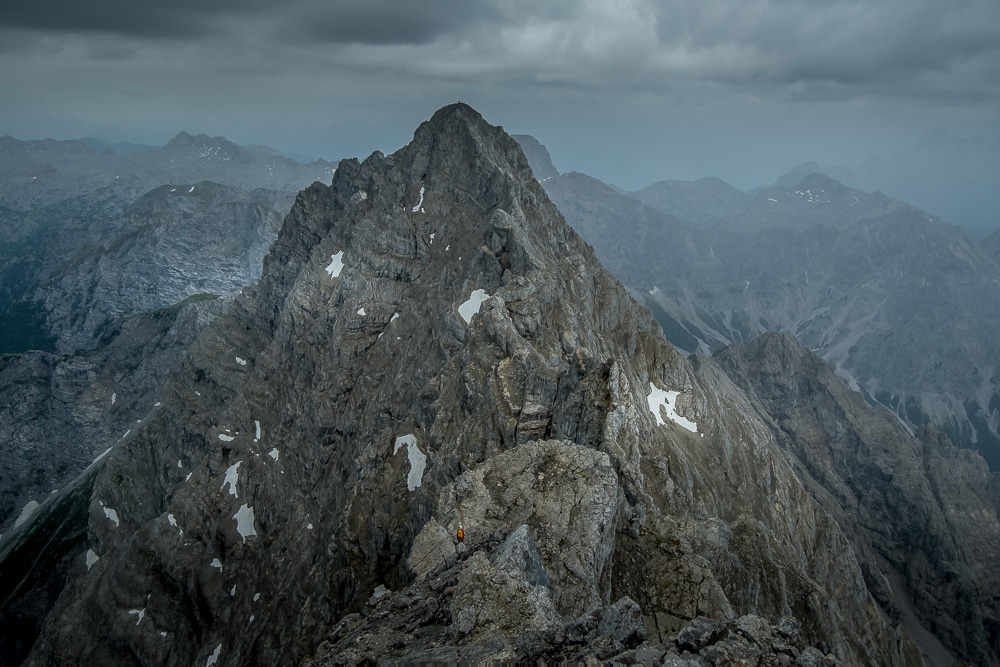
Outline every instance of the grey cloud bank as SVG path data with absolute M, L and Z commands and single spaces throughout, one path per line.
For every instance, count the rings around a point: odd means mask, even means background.
M 299 0 L 279 5 L 257 1 L 131 3 L 112 0 L 84 3 L 48 0 L 29 4 L 6 3 L 0 10 L 0 131 L 22 138 L 99 136 L 111 140 L 163 143 L 180 129 L 224 135 L 239 143 L 265 143 L 285 150 L 331 158 L 394 149 L 408 141 L 414 125 L 442 105 L 461 98 L 510 131 L 534 134 L 549 146 L 560 170 L 581 170 L 623 187 L 639 187 L 657 179 L 717 175 L 744 189 L 769 182 L 801 161 L 859 164 L 866 156 L 912 146 L 929 130 L 941 126 L 963 136 L 1000 137 L 1000 5 L 993 0 L 928 1 L 683 0 L 667 3 L 637 0 L 540 3 L 514 0 L 473 3 L 450 0 L 418 3 L 382 0 L 363 3 Z

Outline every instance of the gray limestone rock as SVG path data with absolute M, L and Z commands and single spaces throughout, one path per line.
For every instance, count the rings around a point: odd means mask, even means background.
M 728 632 L 725 624 L 702 617 L 698 617 L 691 620 L 677 635 L 675 642 L 681 650 L 692 651 L 698 651 L 724 636 Z
M 524 578 L 530 585 L 551 589 L 551 585 L 536 544 L 526 524 L 522 524 L 519 528 L 512 532 L 502 544 L 491 554 L 490 561 L 493 566 L 503 572 L 516 573 Z
M 626 646 L 634 646 L 645 638 L 646 632 L 642 620 L 641 608 L 635 602 L 625 596 L 604 610 L 597 628 L 598 632 L 611 638 L 617 642 Z
M 760 412 L 769 422 L 779 444 L 786 449 L 803 481 L 817 502 L 839 523 L 853 543 L 866 583 L 886 613 L 906 626 L 932 664 L 949 664 L 957 658 L 981 665 L 1000 665 L 1000 645 L 993 629 L 1000 612 L 996 595 L 1000 587 L 1000 556 L 992 545 L 1000 543 L 1000 473 L 990 473 L 981 458 L 953 446 L 930 428 L 911 436 L 890 413 L 867 406 L 860 394 L 851 391 L 827 365 L 788 335 L 768 334 L 747 345 L 725 349 L 716 356 L 737 383 L 757 399 Z M 793 637 L 794 626 L 783 631 Z

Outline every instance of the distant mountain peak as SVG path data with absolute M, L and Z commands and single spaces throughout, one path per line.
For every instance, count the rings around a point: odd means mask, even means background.
M 193 135 L 185 131 L 181 131 L 165 145 L 166 149 L 186 147 L 194 145 L 198 146 L 203 145 L 230 146 L 234 148 L 238 148 L 238 146 L 222 136 L 211 137 L 204 133 Z
M 560 175 L 552 163 L 550 155 L 546 147 L 534 137 L 530 135 L 512 135 L 515 140 L 519 143 L 527 158 L 534 174 L 540 182 Z
M 247 150 L 233 143 L 224 137 L 220 136 L 211 137 L 204 133 L 195 135 L 182 131 L 164 146 L 163 150 L 167 153 L 182 154 L 195 159 L 214 159 L 229 160 L 236 158 L 243 160 L 253 159 Z
M 845 185 L 825 174 L 817 171 L 804 176 L 795 187 L 800 190 L 805 189 L 821 189 L 838 192 L 849 189 Z

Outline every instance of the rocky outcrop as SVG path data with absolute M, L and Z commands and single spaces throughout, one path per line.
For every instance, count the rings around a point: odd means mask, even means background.
M 808 494 L 745 394 L 709 359 L 684 359 L 663 339 L 656 323 L 601 266 L 545 195 L 514 140 L 459 103 L 438 111 L 398 153 L 342 162 L 330 187 L 317 183 L 301 193 L 264 262 L 264 274 L 204 330 L 168 381 L 160 401 L 97 467 L 85 543 L 68 559 L 76 564 L 26 663 L 250 664 L 394 659 L 423 660 L 608 657 L 715 661 L 735 656 L 778 664 L 829 654 L 848 665 L 919 665 L 903 629 L 883 619 L 844 533 Z M 797 638 L 782 643 L 782 626 Z
M 725 348 L 716 357 L 732 378 L 752 396 L 778 442 L 791 456 L 797 472 L 819 505 L 832 515 L 850 538 L 868 586 L 886 612 L 903 622 L 921 647 L 929 664 L 951 665 L 956 660 L 979 665 L 1000 665 L 1000 645 L 996 629 L 1000 628 L 1000 557 L 993 545 L 1000 544 L 1000 473 L 990 473 L 983 459 L 968 451 L 957 449 L 931 428 L 912 436 L 888 412 L 867 406 L 861 395 L 850 390 L 824 362 L 786 334 L 767 334 L 747 345 Z

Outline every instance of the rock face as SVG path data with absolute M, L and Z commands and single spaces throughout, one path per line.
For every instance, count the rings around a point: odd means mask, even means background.
M 902 626 L 883 618 L 846 536 L 804 487 L 750 400 L 710 359 L 684 359 L 662 337 L 658 325 L 601 266 L 545 195 L 517 144 L 467 106 L 456 103 L 420 126 L 410 144 L 392 155 L 342 161 L 330 187 L 316 183 L 299 195 L 264 263 L 263 276 L 208 325 L 168 381 L 159 404 L 96 467 L 85 543 L 68 556 L 69 578 L 26 663 L 221 665 L 396 659 L 411 661 L 609 658 L 755 664 L 815 664 L 826 653 L 851 666 L 921 664 Z M 29 521 L 11 539 L 34 534 Z
M 45 311 L 49 332 L 57 337 L 56 349 L 65 354 L 96 347 L 105 331 L 127 316 L 170 306 L 199 295 L 217 296 L 234 292 L 258 279 L 264 255 L 279 230 L 283 211 L 289 210 L 293 197 L 289 194 L 260 190 L 249 192 L 207 181 L 191 185 L 164 185 L 139 198 L 120 218 L 106 221 L 86 239 L 76 238 L 64 264 L 37 287 L 32 298 Z
M 5 465 L 0 470 L 0 515 L 7 517 L 4 530 L 9 529 L 27 505 L 38 502 L 77 476 L 95 457 L 136 426 L 137 420 L 148 412 L 159 399 L 161 388 L 173 367 L 204 326 L 226 306 L 226 299 L 210 299 L 202 301 L 186 301 L 177 305 L 130 316 L 107 331 L 97 349 L 66 355 L 32 350 L 18 355 L 0 355 L 0 447 Z
M 821 174 L 808 174 L 793 186 L 766 188 L 749 200 L 724 200 L 718 188 L 700 188 L 696 195 L 674 186 L 666 199 L 657 198 L 665 189 L 657 186 L 636 195 L 664 210 L 652 209 L 582 174 L 564 174 L 543 184 L 572 226 L 594 247 L 605 266 L 652 309 L 669 340 L 685 350 L 706 353 L 774 331 L 790 332 L 829 363 L 873 404 L 880 403 L 914 429 L 929 423 L 946 432 L 955 443 L 979 451 L 994 470 L 1000 470 L 1000 351 L 993 333 L 1000 319 L 1000 266 L 989 242 L 980 243 L 919 210 L 885 196 L 850 189 Z
M 756 400 L 777 441 L 792 457 L 796 471 L 819 504 L 834 517 L 850 538 L 870 591 L 891 616 L 902 620 L 932 664 L 950 665 L 958 658 L 977 665 L 1000 665 L 1000 598 L 1000 555 L 994 546 L 1000 543 L 1000 474 L 989 472 L 984 461 L 973 453 L 955 448 L 931 428 L 913 437 L 887 412 L 870 408 L 824 363 L 787 334 L 766 334 L 748 345 L 726 348 L 715 356 L 732 378 Z
M 26 506 L 37 503 L 80 473 L 95 457 L 133 427 L 155 404 L 168 373 L 185 349 L 234 292 L 259 278 L 263 259 L 299 189 L 317 176 L 332 174 L 331 164 L 299 165 L 261 147 L 243 149 L 223 139 L 182 134 L 164 148 L 127 155 L 98 155 L 79 142 L 24 142 L 0 137 L 0 326 L 0 455 L 6 463 L 0 471 L 0 531 L 8 530 Z

